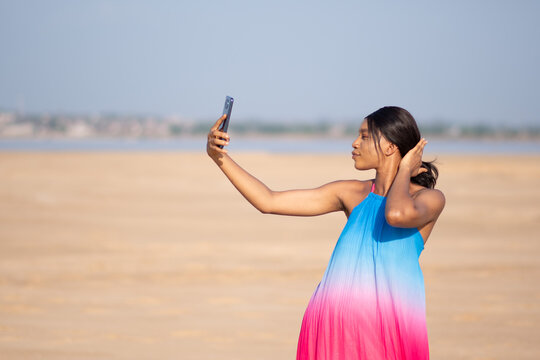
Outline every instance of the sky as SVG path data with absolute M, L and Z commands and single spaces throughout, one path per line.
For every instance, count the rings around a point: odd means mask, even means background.
M 391 105 L 404 107 L 419 121 L 471 122 L 493 124 L 540 124 L 540 1 L 455 0 L 446 2 L 424 1 L 319 1 L 315 0 L 229 1 L 50 0 L 46 1 L 0 0 L 0 109 L 26 113 L 145 114 L 164 116 L 174 115 L 191 119 L 216 119 L 221 115 L 225 95 L 235 97 L 232 119 L 258 119 L 291 122 L 343 119 L 362 119 L 382 106 Z

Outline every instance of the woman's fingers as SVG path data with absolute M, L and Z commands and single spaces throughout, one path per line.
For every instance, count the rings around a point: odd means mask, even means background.
M 228 140 L 224 140 L 215 138 L 211 141 L 215 144 L 222 145 L 228 145 L 229 143 L 229 141 Z
M 215 142 L 223 145 L 227 145 L 230 140 L 230 139 L 229 135 L 225 132 L 224 132 L 217 130 L 211 130 L 208 135 L 208 142 L 212 142 L 216 140 L 221 141 L 219 142 Z M 223 139 L 228 143 L 223 142 L 222 138 Z
M 218 137 L 231 140 L 230 139 L 229 135 L 225 132 L 220 131 L 218 130 L 214 130 L 212 133 L 212 134 L 214 137 Z
M 422 152 L 424 148 L 427 143 L 427 139 L 426 141 L 423 137 L 417 144 L 415 147 L 416 152 L 418 153 Z
M 214 125 L 215 126 L 212 126 L 211 130 L 217 130 L 220 125 L 225 119 L 227 116 L 227 114 L 223 114 L 216 122 Z
M 224 147 L 222 148 L 219 146 L 224 146 L 229 144 L 230 138 L 227 133 L 222 131 L 218 130 L 223 121 L 226 119 L 227 115 L 225 114 L 219 118 L 211 128 L 208 133 L 207 140 L 207 150 L 208 154 L 212 157 L 216 156 L 216 154 L 225 154 L 229 152 Z
M 212 143 L 210 144 L 210 148 L 218 152 L 224 153 L 228 153 L 228 149 L 227 151 L 224 147 L 223 149 Z

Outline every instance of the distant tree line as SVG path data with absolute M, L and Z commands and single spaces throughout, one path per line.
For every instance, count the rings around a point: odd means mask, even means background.
M 0 137 L 4 138 L 31 137 L 118 137 L 161 138 L 191 136 L 200 136 L 206 134 L 214 123 L 216 119 L 209 121 L 188 119 L 175 116 L 132 116 L 112 114 L 98 115 L 34 114 L 21 114 L 0 111 Z M 257 119 L 245 120 L 235 119 L 229 126 L 229 132 L 241 136 L 259 135 L 278 136 L 287 135 L 310 136 L 351 137 L 357 134 L 360 122 L 333 120 L 316 120 L 311 123 L 307 122 L 263 121 Z M 516 126 L 506 126 L 479 124 L 450 124 L 446 122 L 424 122 L 418 121 L 419 127 L 423 136 L 453 137 L 540 139 L 540 125 Z

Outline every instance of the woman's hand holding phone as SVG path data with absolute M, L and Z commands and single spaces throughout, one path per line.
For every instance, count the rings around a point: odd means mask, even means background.
M 234 101 L 232 97 L 226 95 L 223 111 L 223 115 L 219 118 L 211 129 L 208 135 L 207 150 L 208 155 L 214 160 L 221 158 L 224 154 L 228 152 L 227 150 L 224 150 L 224 146 L 229 144 L 230 137 L 227 133 L 230 118 Z
M 208 135 L 207 148 L 207 152 L 210 157 L 215 160 L 220 158 L 229 151 L 218 146 L 219 145 L 225 146 L 229 144 L 230 136 L 225 132 L 220 131 L 219 128 L 224 120 L 225 121 L 227 114 L 224 114 L 219 118 L 209 131 Z

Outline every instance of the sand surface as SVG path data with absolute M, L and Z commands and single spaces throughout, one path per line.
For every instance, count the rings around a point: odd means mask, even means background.
M 244 199 L 205 153 L 118 153 L 30 153 L 0 152 L 0 359 L 294 359 L 302 316 L 312 294 L 322 275 L 347 217 L 341 212 L 314 217 L 280 216 L 260 213 Z M 425 279 L 429 343 L 431 359 L 540 359 L 540 156 L 496 156 L 438 155 L 440 175 L 437 187 L 446 194 L 446 207 L 427 242 L 420 259 Z M 375 173 L 355 171 L 350 155 L 321 155 L 240 153 L 231 155 L 235 161 L 274 190 L 315 187 L 337 179 L 369 179 Z

